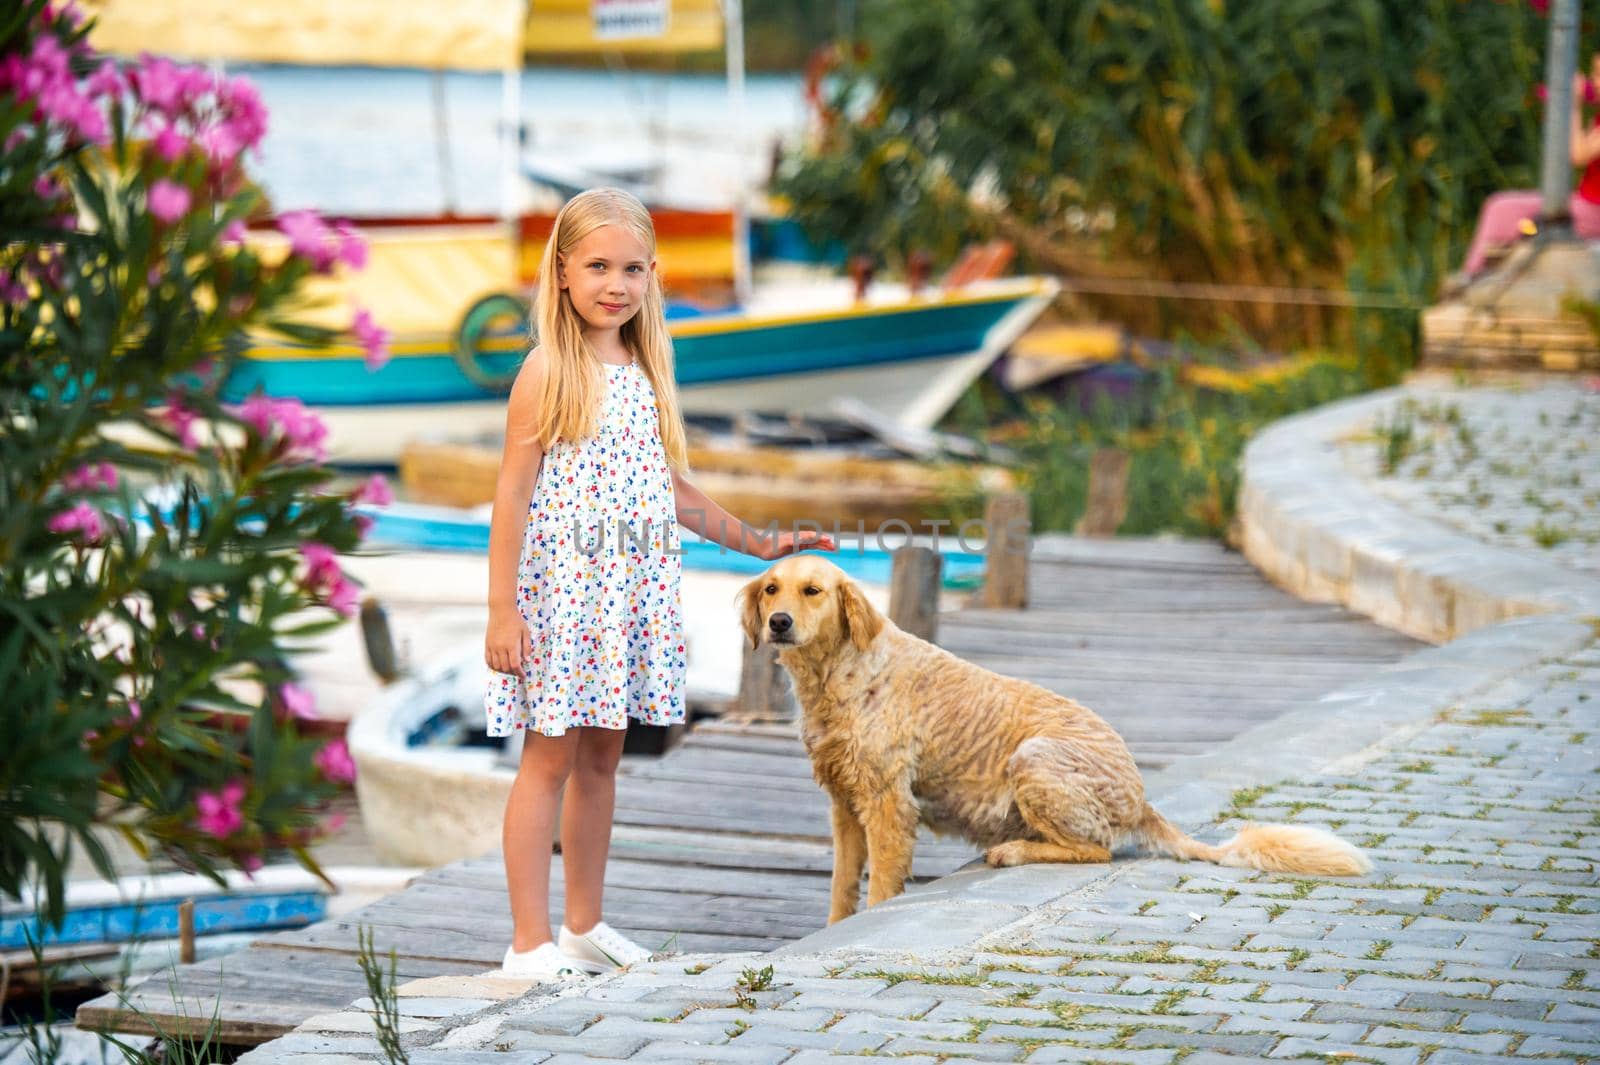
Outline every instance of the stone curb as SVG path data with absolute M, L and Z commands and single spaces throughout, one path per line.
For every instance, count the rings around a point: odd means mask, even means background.
M 1265 575 L 1298 597 L 1312 601 L 1340 603 L 1387 626 L 1439 644 L 1507 618 L 1537 614 L 1600 615 L 1600 582 L 1582 573 L 1521 552 L 1484 543 L 1413 514 L 1373 493 L 1342 462 L 1338 444 L 1362 432 L 1408 397 L 1407 389 L 1396 388 L 1346 400 L 1280 421 L 1260 432 L 1245 449 L 1239 503 L 1242 550 Z

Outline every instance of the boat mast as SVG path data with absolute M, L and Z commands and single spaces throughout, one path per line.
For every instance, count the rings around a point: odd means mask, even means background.
M 749 223 L 746 193 L 747 165 L 745 154 L 745 59 L 742 14 L 742 0 L 723 0 L 725 57 L 733 143 L 736 151 L 733 204 L 734 280 L 735 297 L 742 304 L 748 302 L 751 292 L 751 267 L 749 251 Z
M 500 216 L 503 222 L 513 222 L 517 211 L 517 193 L 521 147 L 520 101 L 522 68 L 524 61 L 528 6 L 527 0 L 512 4 L 512 16 L 515 20 L 512 38 L 516 43 L 515 50 L 507 59 L 507 65 L 502 69 L 500 136 Z

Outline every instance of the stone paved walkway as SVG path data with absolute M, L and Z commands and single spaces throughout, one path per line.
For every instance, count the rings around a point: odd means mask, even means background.
M 437 980 L 403 988 L 404 1038 L 412 1065 L 479 1065 L 595 1061 L 805 1063 L 879 1060 L 1088 1061 L 1165 1065 L 1312 1057 L 1403 1065 L 1600 1058 L 1600 643 L 1530 668 L 1337 773 L 1239 794 L 1227 820 L 1202 835 L 1220 838 L 1239 817 L 1323 825 L 1368 848 L 1378 869 L 1354 881 L 1298 879 L 1168 860 L 1124 859 L 1094 872 L 1037 866 L 1005 873 L 1056 877 L 1071 890 L 969 948 L 952 954 L 824 953 L 672 958 L 552 996 L 487 982 Z M 321 1018 L 241 1059 L 242 1065 L 328 1065 L 381 1058 L 365 1015 L 351 1011 Z
M 1459 387 L 1424 378 L 1408 388 L 1405 401 L 1370 426 L 1370 437 L 1346 441 L 1345 458 L 1374 490 L 1416 514 L 1442 522 L 1484 542 L 1544 554 L 1551 560 L 1600 577 L 1600 394 L 1578 381 L 1556 379 L 1495 386 Z

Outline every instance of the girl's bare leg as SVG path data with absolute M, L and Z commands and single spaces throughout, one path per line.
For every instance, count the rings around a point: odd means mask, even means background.
M 580 735 L 575 762 L 563 804 L 561 834 L 565 888 L 565 925 L 575 933 L 585 933 L 601 920 L 604 873 L 609 849 L 615 798 L 615 777 L 627 730 L 586 727 L 576 730 Z
M 548 737 L 529 729 L 525 740 L 518 771 L 506 805 L 503 828 L 503 854 L 514 929 L 512 947 L 519 952 L 528 951 L 553 940 L 549 923 L 549 879 L 557 804 L 563 787 L 569 777 L 579 745 L 578 729 L 557 737 Z

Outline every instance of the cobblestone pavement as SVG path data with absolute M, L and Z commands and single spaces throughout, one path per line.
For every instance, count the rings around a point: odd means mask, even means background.
M 1104 874 L 959 954 L 923 957 L 843 951 L 806 955 L 683 957 L 661 961 L 560 994 L 491 1000 L 471 981 L 421 982 L 400 999 L 411 1065 L 479 1065 L 592 1061 L 805 1063 L 868 1060 L 1098 1062 L 1164 1065 L 1314 1057 L 1401 1065 L 1600 1058 L 1600 644 L 1522 673 L 1339 773 L 1239 794 L 1227 820 L 1203 835 L 1219 837 L 1239 818 L 1319 824 L 1367 847 L 1378 867 L 1369 877 L 1347 880 L 1300 879 L 1165 860 L 1119 858 Z M 380 1057 L 366 1017 L 349 1012 L 322 1019 L 241 1059 L 244 1064 L 327 1065 Z
M 1546 381 L 1536 385 L 1459 388 L 1413 386 L 1399 408 L 1380 418 L 1367 439 L 1348 442 L 1344 454 L 1375 490 L 1416 514 L 1438 520 L 1484 542 L 1541 553 L 1551 560 L 1600 576 L 1600 394 L 1577 382 Z

